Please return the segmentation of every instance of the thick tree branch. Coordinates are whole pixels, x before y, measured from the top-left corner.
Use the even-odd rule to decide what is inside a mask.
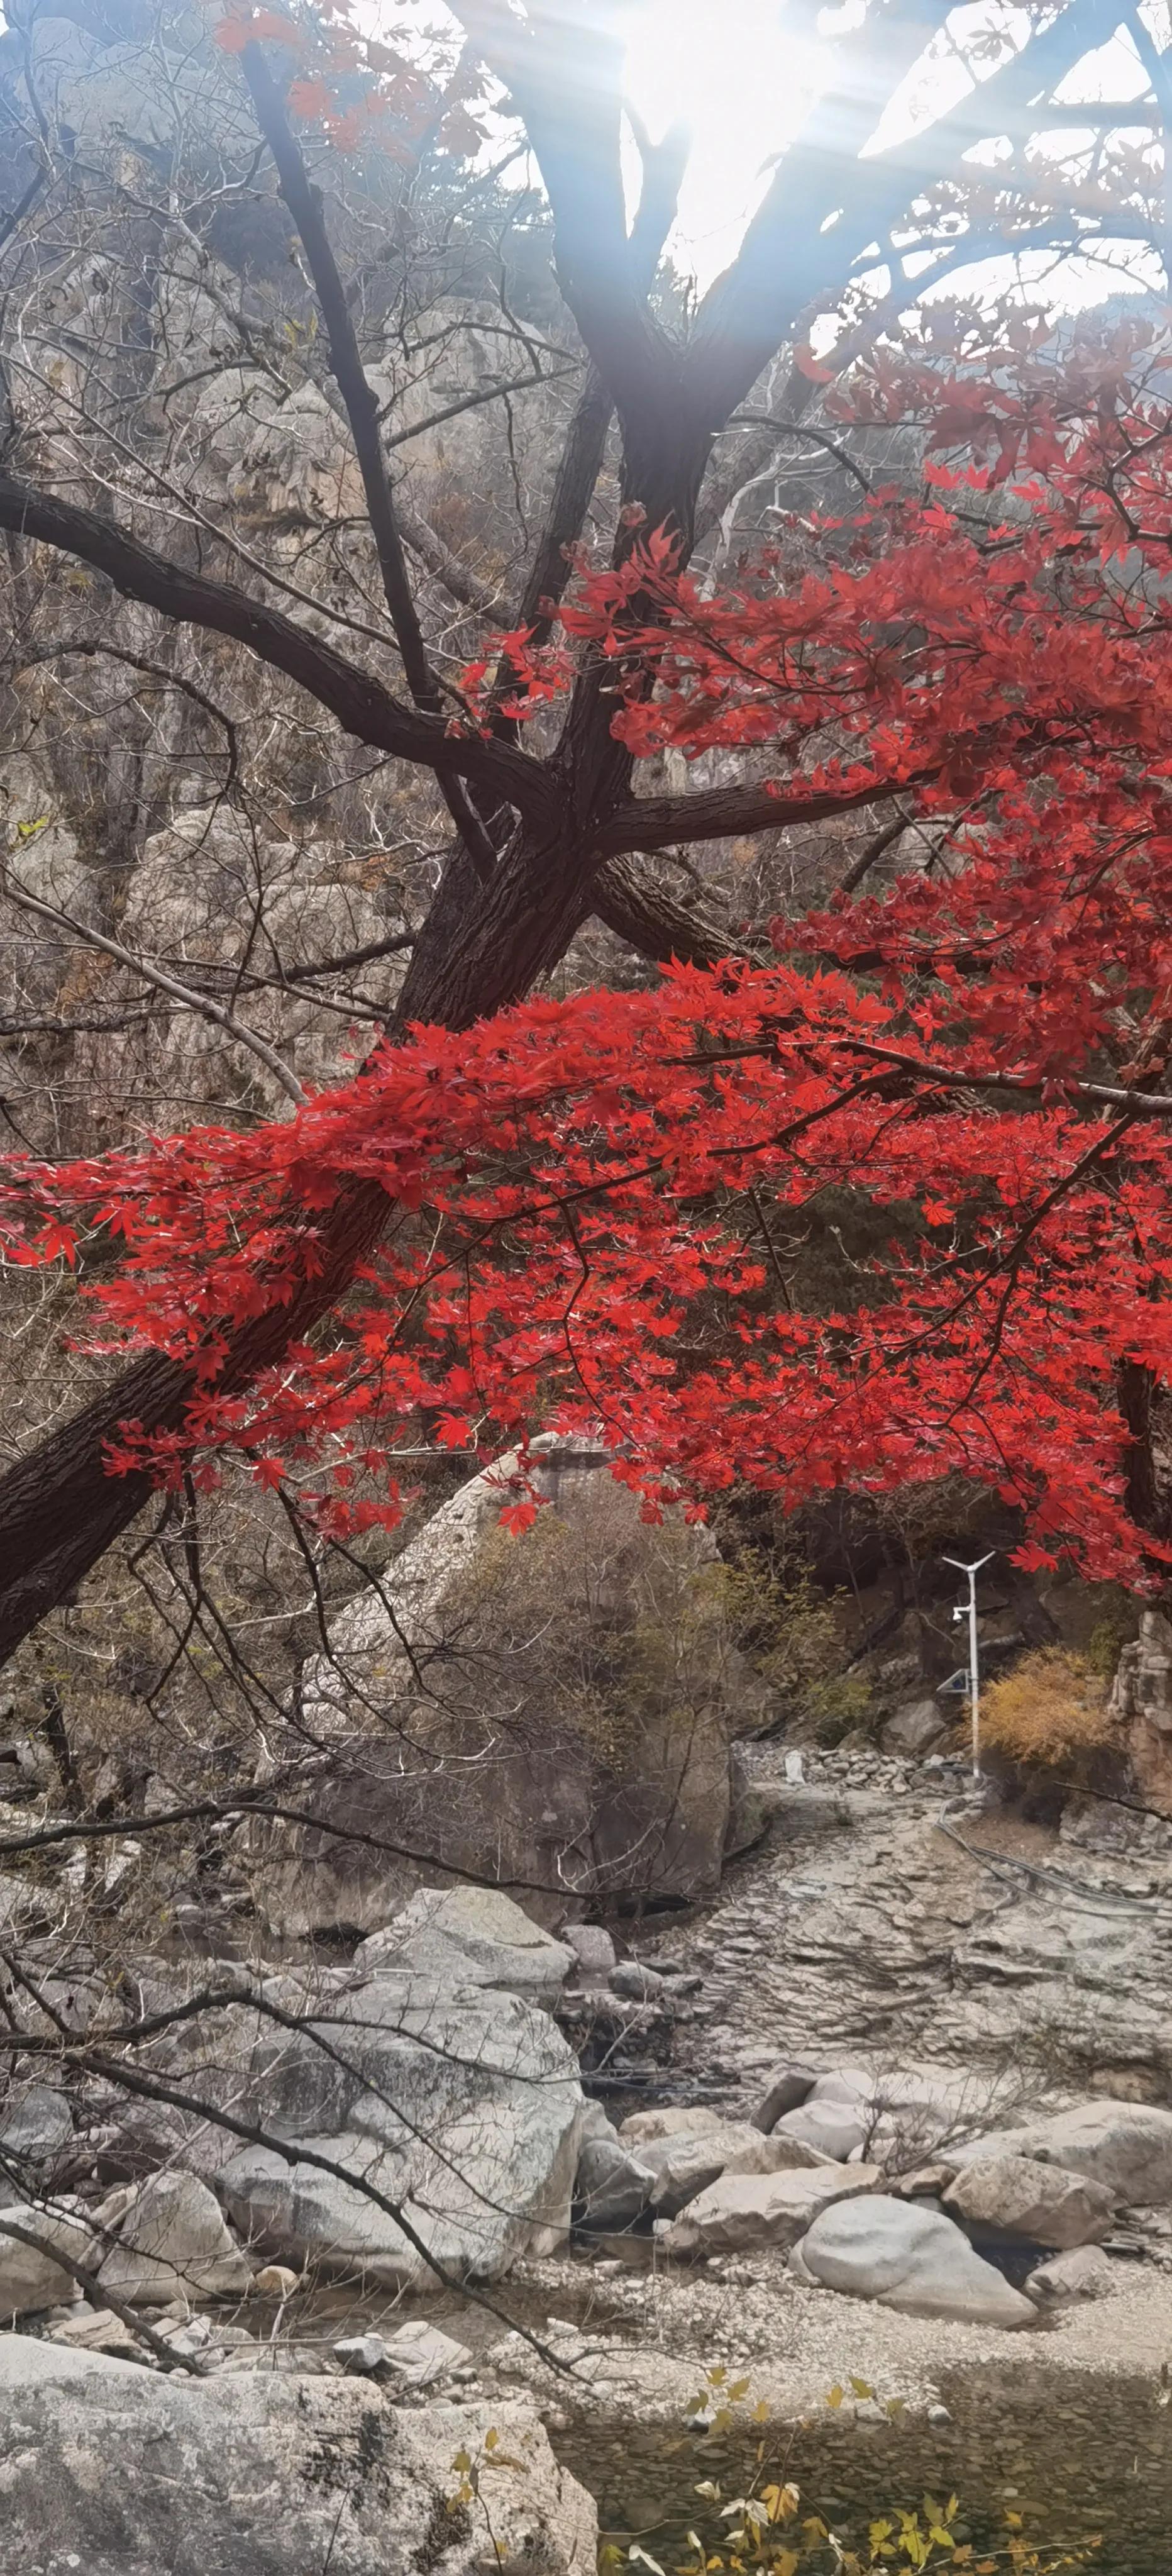
[[[664,888],[621,859],[613,859],[600,869],[593,884],[593,907],[597,918],[646,960],[664,965],[676,961],[707,969],[740,951],[729,933],[704,920],[673,899]]]
[[[501,0],[453,0],[454,10],[482,57],[510,92],[542,171],[554,215],[557,269],[562,291],[623,421],[658,406],[666,377],[679,367],[670,343],[651,317],[633,270],[626,223],[621,151],[624,33],[621,8],[612,0],[597,0],[589,14],[563,0],[533,0],[522,19]]]
[[[563,448],[546,519],[537,544],[515,622],[519,628],[531,629],[536,646],[547,641],[553,624],[546,603],[557,605],[570,577],[569,551],[579,540],[602,466],[613,410],[612,393],[592,361],[588,367]],[[674,220],[690,145],[685,127],[673,126],[658,147],[639,133],[644,188],[629,239],[630,268],[635,287],[645,298],[651,291],[665,242]]]
[[[855,254],[858,217],[844,247],[843,227],[851,198],[883,193],[882,162],[858,162],[887,102],[949,14],[954,0],[897,0],[885,7],[873,0],[862,28],[844,39],[844,79],[814,105],[805,126],[783,156],[767,195],[748,227],[737,258],[710,288],[699,311],[687,361],[692,398],[704,387],[718,426],[747,394],[806,306],[832,282],[841,281]],[[876,218],[882,240],[888,227]]]
[[[687,359],[688,399],[705,401],[719,425],[745,396],[807,307],[840,285],[856,261],[881,247],[918,194],[956,170],[966,152],[987,139],[1032,128],[1029,110],[1053,91],[1089,48],[1106,41],[1118,21],[1115,0],[1068,0],[1052,22],[964,96],[951,111],[885,153],[859,158],[887,102],[950,12],[952,0],[896,0],[891,8],[871,7],[861,35],[847,37],[849,80],[817,104],[805,129],[786,154],[732,266],[714,283],[701,307]]]
[[[428,767],[441,779],[468,778],[488,796],[511,804],[537,826],[548,825],[560,808],[556,787],[542,765],[511,745],[476,740],[448,730],[447,720],[405,707],[380,683],[292,619],[230,585],[190,571],[145,545],[106,517],[0,473],[0,527],[71,554],[108,578],[119,591],[173,620],[231,637],[308,691],[335,716],[342,729],[364,743],[410,763]]]
[[[803,794],[795,789],[772,793],[767,786],[729,786],[666,799],[632,800],[617,810],[594,834],[594,846],[604,861],[634,851],[653,853],[675,843],[700,842],[833,819],[906,792],[931,776],[926,771],[917,779],[905,779],[886,787],[880,780],[846,793]]]

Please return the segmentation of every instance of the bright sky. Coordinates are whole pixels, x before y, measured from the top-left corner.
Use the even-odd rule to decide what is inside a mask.
[[[834,66],[836,80],[849,79],[852,66],[851,33],[865,15],[865,0],[629,0],[632,23],[626,85],[633,105],[655,137],[680,117],[692,128],[693,150],[670,248],[678,266],[694,275],[701,290],[734,257],[748,218],[769,182],[769,163],[791,140]],[[1048,299],[1070,308],[1127,288],[1162,290],[1162,271],[1138,246],[1120,243],[1092,258],[1057,265],[1049,255],[969,269],[958,282],[961,291],[1000,293],[1015,272],[1026,288],[1044,283]],[[895,96],[874,135],[877,149],[944,113],[972,84],[948,35]],[[1120,34],[1082,63],[1062,91],[1068,101],[1123,100],[1142,95],[1148,84],[1130,37]],[[960,0],[948,23],[952,37],[1028,28],[1028,12],[1012,0]],[[434,0],[361,0],[389,32],[401,34],[406,22],[436,26]],[[1168,44],[1172,0],[1141,0],[1141,11],[1160,45]],[[630,145],[630,188],[638,189],[638,158]],[[450,41],[458,45],[460,33],[448,19]],[[1064,152],[1076,140],[1068,131],[1061,137]]]
[[[850,71],[850,29],[863,15],[862,0],[840,0],[813,19],[810,9],[790,0],[642,0],[628,53],[628,86],[633,103],[655,135],[681,115],[691,124],[695,140],[672,250],[702,286],[733,257],[749,214],[768,183],[768,162],[791,138],[828,75],[832,34],[845,36],[845,61]],[[899,92],[874,139],[880,146],[943,112],[971,85],[955,55],[937,59]],[[1121,36],[1085,62],[1064,93],[1073,100],[1141,95],[1147,84],[1130,39]],[[1063,302],[1088,302],[1122,286],[1158,283],[1123,245],[1118,246],[1113,275],[1099,263],[1066,263],[1062,287]],[[1006,0],[976,0],[953,14],[953,29],[1025,26],[1025,13]]]

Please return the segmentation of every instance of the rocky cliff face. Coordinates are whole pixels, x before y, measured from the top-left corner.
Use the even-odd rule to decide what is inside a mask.
[[[1144,1610],[1137,1640],[1123,1648],[1111,1696],[1110,1713],[1126,1730],[1127,1752],[1141,1796],[1162,1813],[1172,1815],[1172,1622],[1159,1610]]]
[[[670,1522],[656,1531],[641,1521],[638,1500],[611,1480],[604,1451],[543,1443],[536,1478],[548,1505],[525,1543],[508,1541],[498,1527],[512,1461],[477,1476],[434,1515],[393,1569],[393,1600],[382,1588],[361,1594],[335,1622],[331,1655],[312,1662],[302,1680],[298,1725],[324,1747],[314,1826],[252,1828],[252,1882],[259,1911],[273,1929],[296,1936],[339,1926],[370,1931],[387,1922],[411,1886],[442,1867],[506,1887],[548,1920],[591,1895],[620,1903],[698,1896],[718,1884],[723,1857],[750,1829],[734,1757],[734,1741],[761,1713],[761,1691],[731,1642],[716,1551],[707,1531]]]

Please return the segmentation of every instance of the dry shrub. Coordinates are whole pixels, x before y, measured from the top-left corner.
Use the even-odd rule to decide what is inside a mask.
[[[992,1683],[982,1695],[983,1736],[988,1747],[1017,1762],[1055,1766],[1084,1760],[1114,1745],[1117,1728],[1108,1708],[1109,1684],[1087,1659],[1057,1647],[1049,1647],[1026,1654],[1010,1673]]]

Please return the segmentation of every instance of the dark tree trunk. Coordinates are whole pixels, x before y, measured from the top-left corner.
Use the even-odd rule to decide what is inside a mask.
[[[152,1484],[147,1474],[110,1475],[105,1464],[106,1447],[128,1420],[162,1433],[181,1429],[196,1384],[191,1369],[149,1351],[0,1479],[0,1662],[7,1658],[51,1608],[66,1598],[150,1499]],[[404,987],[398,1026],[420,1019],[458,1029],[517,1000],[556,963],[590,908],[590,872],[578,853],[558,843],[538,842],[518,831],[489,888],[482,887],[464,850],[455,851]],[[229,1394],[249,1385],[334,1308],[386,1226],[392,1205],[380,1184],[362,1183],[345,1188],[316,1235],[328,1245],[326,1262],[290,1304],[277,1305],[232,1333],[216,1390]]]

